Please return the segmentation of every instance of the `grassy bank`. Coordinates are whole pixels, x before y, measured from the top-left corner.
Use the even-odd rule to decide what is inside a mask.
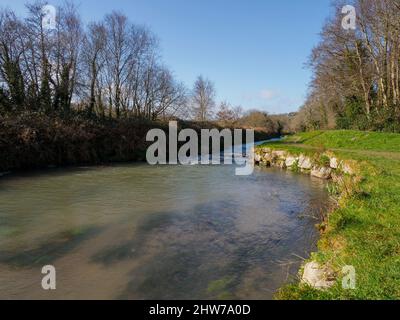
[[[313,254],[311,259],[331,268],[338,273],[338,280],[336,285],[327,291],[319,291],[296,282],[285,286],[276,297],[280,299],[400,299],[400,134],[391,134],[350,131],[328,131],[307,133],[290,136],[280,143],[267,144],[270,148],[289,151],[295,154],[315,155],[330,151],[343,160],[356,160],[360,171],[361,181],[354,181],[355,178],[349,178],[348,185],[352,188],[352,192],[343,192],[336,186],[331,186],[330,191],[337,201],[337,206],[326,218],[326,225],[323,229],[317,252]],[[355,266],[358,287],[354,290],[346,290],[342,288],[340,272],[345,265]]]

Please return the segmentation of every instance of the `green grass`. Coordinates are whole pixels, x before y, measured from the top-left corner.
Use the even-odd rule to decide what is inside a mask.
[[[372,132],[350,131],[343,130],[341,131],[317,131],[288,137],[285,141],[289,142],[298,143],[316,147],[333,148],[345,148],[357,150],[383,151],[392,152],[400,152],[400,134],[393,134]]]
[[[346,290],[342,288],[340,275],[336,286],[327,291],[319,291],[295,283],[285,286],[276,297],[280,299],[400,299],[400,134],[393,134],[347,131],[327,131],[300,134],[286,138],[283,142],[268,144],[271,148],[284,149],[296,154],[303,153],[311,155],[331,149],[339,158],[358,160],[362,179],[357,185],[357,191],[353,195],[341,200],[339,205],[329,216],[326,230],[322,235],[318,246],[318,250],[311,259],[330,266],[339,273],[343,266],[349,265],[355,267],[357,275],[357,290]]]

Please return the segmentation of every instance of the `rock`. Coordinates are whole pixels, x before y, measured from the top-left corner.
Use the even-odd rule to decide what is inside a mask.
[[[338,169],[339,167],[339,160],[336,158],[334,157],[330,159],[330,167],[333,169]]]
[[[272,156],[276,157],[281,159],[286,157],[286,152],[284,151],[273,151],[272,154]]]
[[[262,161],[267,162],[272,162],[273,158],[271,153],[266,153],[268,154],[264,154],[262,158]]]
[[[311,159],[302,155],[299,158],[299,168],[306,170],[311,170],[313,166],[312,167],[312,163]]]
[[[349,162],[343,162],[341,168],[344,173],[350,175],[354,175],[355,173],[355,171],[351,163]]]
[[[261,155],[257,153],[256,153],[254,157],[255,164],[256,163],[260,163],[262,159]]]
[[[293,166],[298,162],[298,158],[292,157],[288,156],[290,157],[287,157],[285,162],[286,166],[287,167],[289,168]]]
[[[330,179],[331,177],[332,170],[331,168],[323,167],[314,167],[311,172],[311,175],[318,178],[323,179]]]
[[[265,153],[264,156],[265,159],[270,160],[273,158],[272,153]]]
[[[336,282],[334,278],[333,272],[331,272],[326,268],[321,267],[317,262],[310,262],[305,265],[304,271],[302,279],[302,283],[310,286],[316,289],[320,290],[324,290],[328,289],[333,286]]]
[[[282,169],[286,169],[286,165],[285,160],[279,160],[276,162],[276,166]]]

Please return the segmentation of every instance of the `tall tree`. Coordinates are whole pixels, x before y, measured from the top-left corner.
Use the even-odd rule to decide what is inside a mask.
[[[199,121],[205,121],[209,120],[213,117],[214,113],[215,103],[215,99],[216,93],[214,85],[210,80],[206,79],[201,76],[199,76],[196,81],[194,85],[192,96],[192,106],[194,118]]]
[[[101,82],[101,75],[104,70],[105,62],[105,54],[106,42],[107,40],[105,26],[101,23],[92,23],[88,26],[88,30],[84,38],[83,44],[82,57],[83,62],[82,62],[85,73],[85,77],[86,89],[88,93],[87,97],[88,101],[88,110],[91,115],[96,111],[104,117],[105,113],[104,104],[102,98],[104,89]]]
[[[400,21],[400,6],[397,0],[354,0],[352,4],[356,7],[357,19],[356,30],[345,30],[342,26],[342,8],[346,3],[339,1],[335,2],[335,14],[327,22],[321,34],[321,41],[314,49],[310,59],[310,65],[313,71],[313,79],[311,83],[309,97],[304,107],[299,114],[305,128],[333,128],[332,122],[336,122],[339,127],[348,128],[385,130],[400,130]]]
[[[110,117],[137,117],[151,119],[170,116],[180,113],[187,105],[187,96],[185,87],[175,79],[171,71],[161,62],[157,40],[153,33],[143,26],[133,24],[122,14],[114,12],[108,15],[100,22],[91,23],[85,28],[73,4],[67,2],[62,6],[57,8],[57,16],[55,29],[46,29],[41,22],[45,16],[43,9],[45,2],[37,1],[27,5],[29,15],[25,20],[19,19],[11,10],[0,10],[0,96],[1,110],[7,112],[19,110],[32,110],[47,113],[69,114],[72,110],[86,107],[90,114],[104,117],[107,110]]]

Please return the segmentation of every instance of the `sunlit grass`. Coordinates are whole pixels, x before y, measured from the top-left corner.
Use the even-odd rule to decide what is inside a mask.
[[[340,273],[343,266],[350,265],[355,267],[357,274],[357,290],[346,290],[342,288],[339,275],[337,285],[327,291],[319,291],[295,283],[285,286],[276,297],[280,299],[400,299],[400,134],[394,134],[348,131],[328,131],[307,133],[290,136],[279,143],[267,144],[272,148],[284,149],[296,154],[303,153],[309,155],[334,149],[334,154],[343,159],[353,159],[360,162],[362,179],[358,186],[360,191],[345,199],[337,209],[329,215],[328,226],[320,239],[318,252],[313,255],[312,259],[331,266]]]
[[[400,152],[400,134],[396,134],[373,132],[350,131],[342,130],[340,131],[317,131],[288,137],[285,141],[288,142],[299,143],[317,147],[334,148],[347,148],[358,150],[385,151],[390,152]]]

